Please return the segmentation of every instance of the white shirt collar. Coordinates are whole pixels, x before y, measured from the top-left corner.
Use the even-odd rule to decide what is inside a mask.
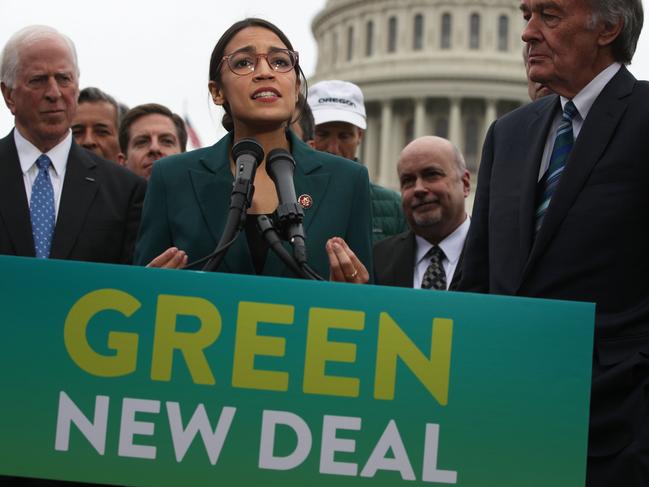
[[[604,88],[620,69],[622,65],[616,62],[610,65],[602,71],[585,86],[572,100],[579,113],[581,120],[585,120],[590,110],[596,99]],[[562,96],[560,96],[562,109],[564,109],[566,104],[569,100]]]
[[[43,153],[21,134],[16,126],[14,133],[14,138],[22,171],[24,175],[33,167],[37,160]],[[62,141],[46,153],[52,162],[52,165],[57,175],[64,174],[68,158],[72,143],[72,133],[68,129],[68,133]]]
[[[454,231],[441,241],[438,245],[443,251],[450,264],[455,265],[459,259],[463,249],[464,243],[470,224],[470,217],[467,215],[464,221]],[[415,266],[423,260],[430,249],[433,245],[422,237],[416,235],[416,253]]]

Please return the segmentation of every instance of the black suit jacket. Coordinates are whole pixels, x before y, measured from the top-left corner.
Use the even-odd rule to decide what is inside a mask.
[[[73,140],[68,159],[51,249],[51,258],[113,263],[131,263],[146,186],[145,181],[122,167],[80,147]],[[13,133],[0,140],[0,254],[35,256],[28,203]]]
[[[374,246],[373,251],[375,284],[411,288],[413,284],[416,250],[415,233],[409,230],[378,242]],[[449,286],[450,291],[456,289],[461,276],[461,271],[463,263],[463,252],[460,256],[452,281]]]
[[[484,145],[471,228],[467,240],[463,277],[459,289],[479,292],[596,302],[595,346],[589,441],[589,485],[649,485],[649,464],[639,467],[640,452],[649,446],[649,406],[647,398],[649,387],[649,83],[637,80],[623,67],[605,87],[588,113],[546,214],[544,223],[535,239],[533,233],[537,181],[544,145],[553,118],[561,108],[558,96],[549,96],[504,116],[490,127]]]

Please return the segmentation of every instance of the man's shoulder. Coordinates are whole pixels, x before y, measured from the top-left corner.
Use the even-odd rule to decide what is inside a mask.
[[[373,200],[379,200],[396,201],[400,205],[401,199],[400,194],[395,191],[372,182],[370,185],[370,190],[371,196]]]
[[[559,95],[553,94],[541,98],[535,101],[526,104],[504,115],[497,120],[497,123],[502,124],[517,124],[521,122],[521,120],[526,120],[532,117],[537,117],[548,112],[556,109],[559,103]]]
[[[357,162],[340,156],[309,148],[304,154],[308,154],[310,158],[319,163],[332,172],[335,173],[341,172],[348,175],[361,173],[362,172],[367,173],[366,167]],[[299,164],[299,160],[295,162]]]
[[[145,180],[128,169],[115,162],[106,159],[73,143],[68,160],[68,164],[80,164],[94,171],[105,181],[114,181],[121,187],[125,189],[133,186],[146,185]]]
[[[408,244],[410,239],[413,239],[414,237],[413,233],[408,229],[407,231],[391,236],[379,241],[374,244],[374,250],[375,254],[381,254],[391,252],[397,247]]]

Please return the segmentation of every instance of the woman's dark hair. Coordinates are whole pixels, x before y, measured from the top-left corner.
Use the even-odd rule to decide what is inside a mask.
[[[289,50],[294,50],[292,45],[287,37],[277,26],[270,22],[259,18],[247,18],[235,23],[227,29],[217,42],[211,54],[209,70],[209,80],[214,82],[221,87],[221,74],[220,65],[227,45],[238,32],[249,27],[260,27],[269,30],[278,36],[279,38]],[[300,90],[303,95],[297,103],[306,104],[307,83],[306,78],[299,64],[299,59],[295,67],[296,77],[300,82]],[[223,106],[225,113],[222,119],[222,125],[229,132],[233,131],[234,127],[229,106],[226,102]],[[298,105],[301,113],[303,105]],[[288,126],[293,121],[288,120]]]

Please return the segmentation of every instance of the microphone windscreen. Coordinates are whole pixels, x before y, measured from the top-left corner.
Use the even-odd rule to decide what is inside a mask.
[[[264,151],[262,147],[255,139],[249,138],[244,138],[237,142],[232,148],[232,156],[235,161],[242,155],[252,155],[257,162],[257,166],[264,158]]]
[[[294,170],[295,162],[291,154],[288,150],[281,148],[277,148],[270,151],[267,156],[266,161],[267,167],[273,166],[275,162],[281,160],[289,162]]]

